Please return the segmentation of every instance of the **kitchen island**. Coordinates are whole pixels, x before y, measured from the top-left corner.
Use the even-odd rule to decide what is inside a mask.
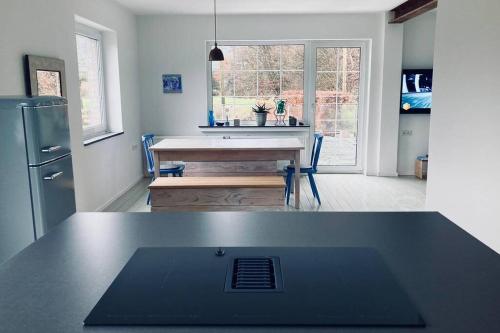
[[[214,247],[262,247],[369,247],[377,250],[416,306],[426,323],[426,328],[389,328],[390,332],[500,332],[500,318],[497,313],[500,306],[500,256],[438,213],[424,212],[372,213],[298,213],[276,212],[218,213],[77,213],[59,226],[0,267],[0,332],[237,332],[239,327],[84,327],[82,322],[138,247]],[[244,327],[243,332],[331,332],[332,327]],[[382,332],[381,328],[335,327],[334,332]]]

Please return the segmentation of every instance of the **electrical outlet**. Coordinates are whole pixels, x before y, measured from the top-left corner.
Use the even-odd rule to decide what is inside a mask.
[[[411,136],[412,134],[412,130],[401,130],[401,135],[404,136]]]

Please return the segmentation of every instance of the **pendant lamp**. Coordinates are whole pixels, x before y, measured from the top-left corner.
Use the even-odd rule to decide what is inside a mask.
[[[215,39],[214,48],[210,51],[209,56],[209,61],[224,61],[224,56],[222,52],[217,46],[217,26],[216,7],[216,0],[214,0],[214,16],[215,36],[214,41]]]

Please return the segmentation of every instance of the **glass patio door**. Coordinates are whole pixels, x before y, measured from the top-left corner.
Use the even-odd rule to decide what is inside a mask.
[[[324,138],[319,163],[319,172],[362,172],[362,133],[364,113],[364,69],[365,63],[364,59],[366,47],[362,41],[319,41],[312,44],[311,65],[311,79],[313,88],[310,95],[311,105],[310,116],[313,132],[323,132]]]

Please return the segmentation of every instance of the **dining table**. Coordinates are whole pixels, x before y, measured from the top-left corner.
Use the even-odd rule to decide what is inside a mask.
[[[295,208],[299,210],[300,204],[300,167],[301,163],[300,159],[301,151],[304,150],[304,144],[297,138],[234,138],[212,137],[193,137],[191,138],[166,138],[153,145],[150,149],[153,153],[154,159],[154,172],[155,178],[160,177],[160,162],[165,161],[206,162],[260,161],[275,161],[288,160],[295,165],[294,186]]]

